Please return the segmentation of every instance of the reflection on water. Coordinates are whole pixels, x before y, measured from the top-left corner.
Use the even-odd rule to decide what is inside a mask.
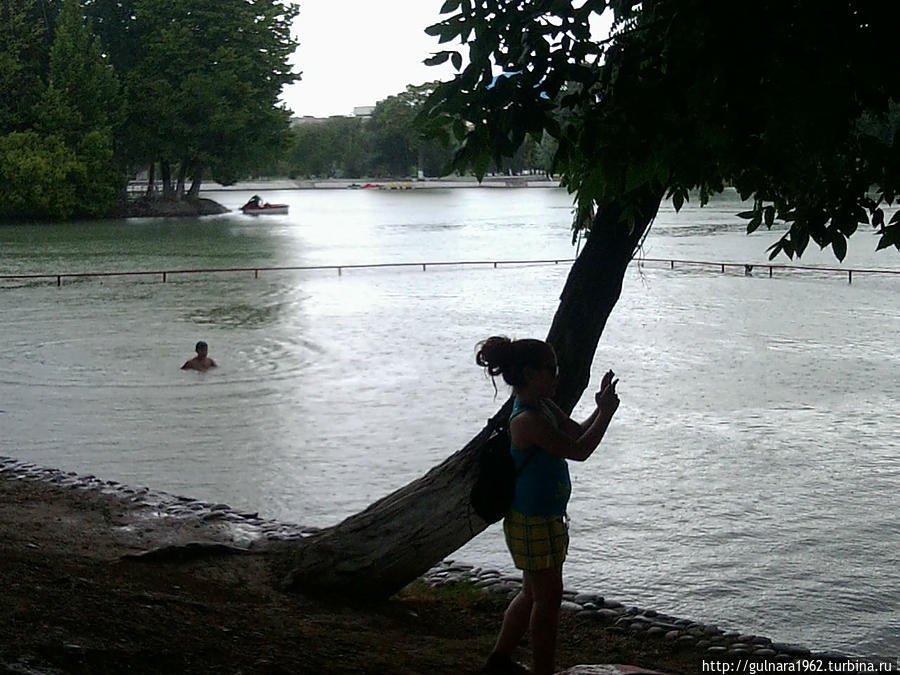
[[[189,320],[201,326],[208,325],[230,327],[262,328],[274,324],[285,305],[276,304],[263,307],[255,307],[243,304],[211,307],[209,311],[197,310],[187,316]]]
[[[564,265],[504,267],[296,271],[179,275],[168,279],[113,278],[5,284],[1,287],[0,454],[218,502],[307,525],[330,525],[421,474],[464,444],[499,404],[473,360],[475,343],[494,332],[520,337],[545,334],[567,271]],[[573,464],[572,547],[566,574],[567,585],[729,627],[825,648],[872,654],[896,654],[900,603],[895,496],[900,485],[898,356],[889,337],[900,329],[894,307],[898,280],[878,276],[853,281],[809,274],[773,279],[690,269],[633,269],[597,353],[595,378],[612,365],[621,378],[622,408],[600,451],[586,464]],[[436,260],[569,257],[570,196],[547,189],[386,194],[359,191],[271,193],[266,200],[291,203],[291,215],[266,221],[231,213],[211,219],[0,228],[0,265],[4,271],[63,272],[274,266]],[[737,260],[762,258],[769,240],[734,229],[728,199],[708,211],[661,212],[646,254]],[[497,527],[465,546],[458,557],[511,570]],[[179,371],[200,338],[221,367],[205,373]],[[874,256],[862,240],[855,256],[871,267],[898,267],[896,255]],[[247,200],[246,192],[216,195],[233,207]]]

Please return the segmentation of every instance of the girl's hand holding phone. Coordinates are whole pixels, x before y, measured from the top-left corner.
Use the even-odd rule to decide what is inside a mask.
[[[619,379],[614,379],[615,373],[610,369],[603,377],[600,390],[595,396],[595,404],[604,412],[610,414],[614,413],[619,405],[619,398],[616,392],[616,386]]]

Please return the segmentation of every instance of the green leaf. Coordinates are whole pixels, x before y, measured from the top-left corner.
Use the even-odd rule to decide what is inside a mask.
[[[847,242],[845,237],[839,232],[835,231],[832,241],[832,248],[836,257],[839,261],[843,261],[846,255],[847,249]]]
[[[792,226],[792,236],[790,246],[789,256],[792,258],[794,253],[798,258],[801,257],[809,242],[810,236],[808,231],[804,229],[800,229],[796,232]]]
[[[462,69],[462,55],[458,52],[452,52],[451,57],[452,64],[454,68],[458,71]]]
[[[875,250],[881,250],[890,246],[900,249],[900,225],[889,225],[884,230],[877,246]]]
[[[815,228],[807,231],[809,235],[818,246],[823,249],[830,245],[832,236],[831,237],[830,231],[822,228]]]
[[[427,66],[436,66],[444,63],[451,58],[451,53],[459,56],[458,54],[447,51],[442,51],[434,54],[433,56],[426,59],[422,62]]]
[[[446,0],[443,4],[440,10],[439,14],[447,14],[455,11],[459,8],[461,0]]]
[[[774,206],[769,206],[765,207],[763,211],[764,215],[764,219],[767,229],[771,229],[774,222],[775,214],[775,210]]]
[[[458,141],[462,141],[465,137],[467,133],[467,129],[464,121],[460,118],[456,118],[453,123],[453,132],[454,136]]]
[[[762,224],[762,219],[760,214],[757,214],[751,219],[747,226],[747,234],[751,234],[757,230]]]
[[[744,211],[737,214],[737,217],[744,219],[751,219],[755,217],[757,213],[754,209],[749,211]]]
[[[845,237],[849,237],[853,235],[858,228],[858,223],[852,219],[848,219],[847,221],[841,222],[836,223],[838,231]]]

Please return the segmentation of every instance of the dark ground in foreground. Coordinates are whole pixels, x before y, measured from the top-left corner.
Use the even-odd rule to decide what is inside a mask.
[[[120,556],[163,544],[195,538],[203,530],[197,523],[172,533],[173,524],[136,521],[125,502],[115,497],[33,481],[0,478],[0,672],[37,673],[471,673],[480,668],[494,641],[506,601],[465,586],[433,589],[418,581],[390,601],[379,605],[350,606],[277,591],[271,560],[265,555],[216,556],[184,563],[123,561]],[[559,669],[585,663],[625,663],[673,673],[701,673],[702,650],[678,647],[661,639],[639,636],[565,614],[560,628]],[[518,658],[528,661],[527,643]]]

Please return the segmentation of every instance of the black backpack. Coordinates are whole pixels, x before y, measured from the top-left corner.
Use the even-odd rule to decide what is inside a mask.
[[[478,472],[470,494],[470,502],[476,514],[487,523],[494,523],[502,519],[510,509],[514,498],[516,478],[535,454],[533,449],[517,472],[510,451],[511,442],[508,430],[504,427],[496,427],[480,450],[478,461]]]

